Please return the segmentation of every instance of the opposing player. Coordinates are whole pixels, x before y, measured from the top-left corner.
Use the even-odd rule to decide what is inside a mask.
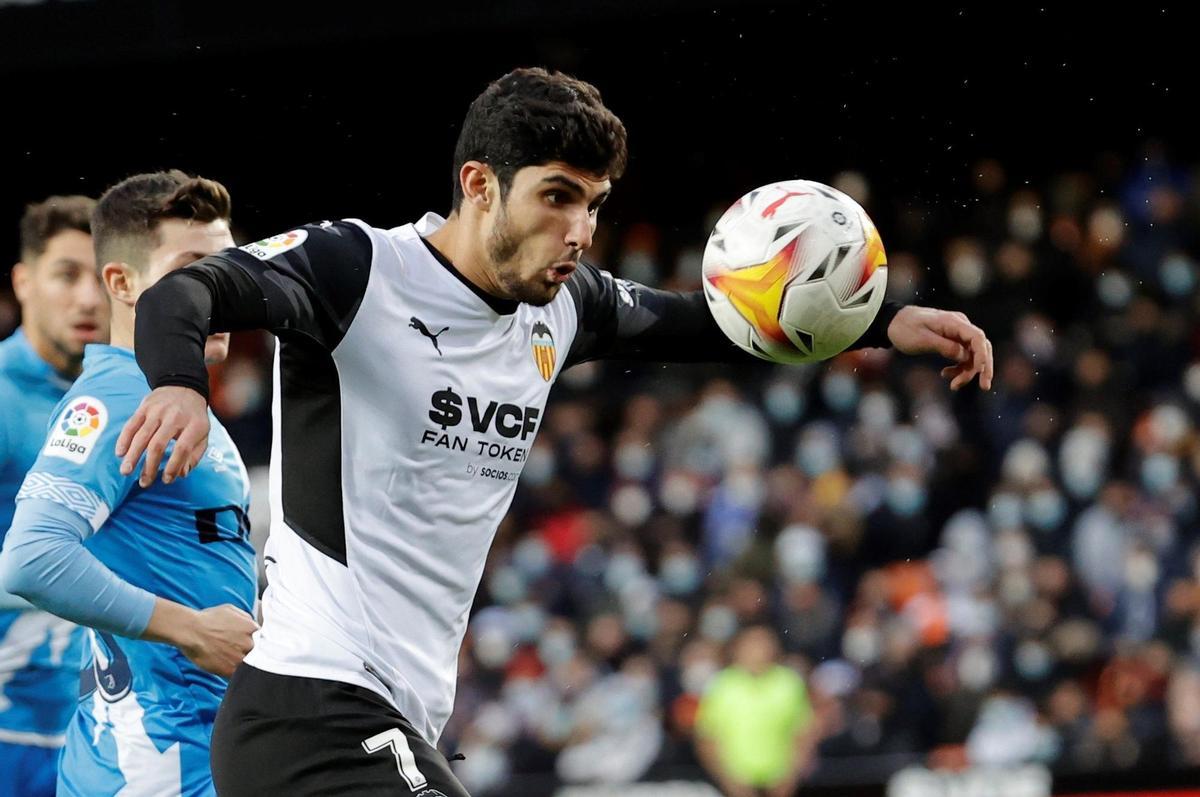
[[[22,326],[0,346],[0,546],[12,519],[15,497],[23,477],[36,458],[51,412],[80,371],[85,344],[107,339],[107,306],[96,273],[90,233],[90,216],[95,200],[80,196],[56,196],[28,206],[20,224],[20,261],[12,270],[13,285],[22,313]],[[57,757],[76,701],[83,632],[65,620],[35,609],[27,602],[0,590],[0,797],[41,797],[54,794]]]
[[[470,105],[456,149],[453,208],[448,219],[429,213],[416,223],[381,231],[358,221],[325,222],[217,254],[163,280],[138,302],[137,358],[154,390],[126,426],[117,445],[126,472],[148,451],[140,483],[152,483],[169,441],[176,440],[163,480],[184,474],[202,458],[208,429],[203,341],[212,331],[263,327],[277,334],[271,529],[263,626],[245,663],[234,675],[213,732],[214,779],[220,795],[400,794],[457,797],[467,794],[434,746],[452,709],[458,651],[493,534],[508,505],[556,376],[572,364],[599,357],[715,361],[742,357],[713,323],[701,292],[677,295],[621,280],[580,261],[592,241],[598,211],[626,164],[625,129],[588,83],[536,69],[512,72],[491,85]],[[978,374],[986,387],[991,377],[990,348],[983,333],[955,314],[891,305],[861,343],[951,355],[956,386]]]
[[[43,609],[90,628],[91,655],[61,761],[58,795],[212,795],[208,756],[211,727],[229,675],[248,649],[256,626],[250,615],[256,592],[253,550],[247,537],[248,479],[237,451],[222,427],[214,422],[212,444],[188,481],[140,489],[135,478],[121,475],[112,452],[120,427],[149,391],[133,353],[134,305],[141,293],[165,275],[205,255],[231,245],[229,195],[219,183],[171,172],[132,176],[109,190],[99,201],[93,217],[96,257],[112,307],[112,344],[87,346],[82,375],[58,406],[48,436],[17,497],[17,510],[0,562],[0,578],[7,589]],[[218,362],[227,355],[228,335],[217,335],[203,342],[202,362]]]

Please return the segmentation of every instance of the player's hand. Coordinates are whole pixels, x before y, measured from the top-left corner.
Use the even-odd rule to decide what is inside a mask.
[[[950,379],[950,388],[955,391],[966,385],[977,375],[981,389],[991,390],[994,367],[992,345],[982,330],[972,324],[964,313],[917,306],[906,306],[898,312],[889,325],[887,334],[894,347],[904,354],[920,354],[937,353],[956,363],[941,370],[941,376]]]
[[[178,386],[166,386],[155,389],[145,397],[136,411],[123,428],[117,442],[116,455],[123,458],[120,468],[122,475],[131,475],[143,453],[147,456],[138,482],[144,489],[153,483],[167,447],[171,440],[175,440],[174,448],[163,472],[163,483],[168,484],[178,477],[186,476],[199,462],[207,447],[209,427],[206,399],[199,393],[189,388]]]
[[[252,648],[252,635],[259,627],[248,613],[230,604],[224,604],[195,613],[189,630],[179,648],[196,665],[209,672],[228,678]]]

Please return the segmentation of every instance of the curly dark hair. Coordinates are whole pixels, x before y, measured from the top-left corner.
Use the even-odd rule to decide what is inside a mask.
[[[593,174],[615,180],[623,174],[627,163],[626,131],[620,119],[603,104],[600,93],[593,85],[565,74],[538,68],[523,68],[514,70],[490,84],[472,103],[468,110],[455,148],[452,210],[460,206],[463,195],[458,175],[464,162],[475,160],[487,163],[498,176],[502,196],[506,195],[515,173],[523,167],[561,161]]]
[[[100,198],[92,215],[92,231],[98,268],[109,262],[125,262],[137,267],[144,267],[147,254],[157,245],[157,227],[163,221],[169,219],[193,220],[202,223],[231,218],[231,200],[228,190],[219,182],[201,177],[191,176],[179,170],[132,175],[111,187]]]

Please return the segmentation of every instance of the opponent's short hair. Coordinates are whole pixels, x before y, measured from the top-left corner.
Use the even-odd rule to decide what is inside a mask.
[[[565,74],[538,68],[520,68],[507,74],[490,84],[469,106],[455,149],[452,209],[457,209],[464,198],[458,173],[469,159],[488,163],[499,179],[502,196],[506,195],[515,173],[523,167],[561,161],[590,173],[616,180],[623,174],[627,163],[627,139],[624,125],[616,115],[603,104],[600,93],[593,85]]]
[[[51,196],[41,202],[28,204],[20,222],[20,257],[24,262],[31,263],[44,253],[50,240],[63,231],[76,230],[87,234],[91,234],[91,216],[97,200],[79,195]]]
[[[231,219],[231,200],[228,190],[217,181],[197,176],[190,176],[178,169],[133,175],[112,186],[100,198],[92,215],[92,231],[98,269],[108,262],[125,262],[137,268],[146,268],[149,253],[159,244],[158,226],[167,219],[179,219],[205,223]]]

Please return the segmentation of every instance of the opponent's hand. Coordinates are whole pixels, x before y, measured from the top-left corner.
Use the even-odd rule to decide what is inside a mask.
[[[248,613],[230,604],[224,604],[197,612],[192,617],[190,627],[178,647],[196,665],[209,672],[228,678],[252,648],[252,635],[259,627]]]
[[[144,398],[137,410],[124,426],[117,441],[116,455],[123,458],[120,468],[121,475],[130,475],[144,452],[146,458],[138,484],[145,489],[157,479],[157,471],[169,442],[175,439],[175,445],[163,473],[163,484],[169,484],[177,477],[186,476],[199,462],[207,447],[209,424],[206,401],[202,394],[190,388],[178,386],[166,386],[155,389]]]
[[[918,354],[937,353],[956,363],[941,370],[941,376],[950,379],[950,388],[955,391],[966,385],[978,374],[980,387],[985,390],[991,390],[994,367],[992,345],[982,330],[972,324],[964,313],[917,306],[906,306],[898,312],[889,325],[887,334],[894,347],[904,354]]]

